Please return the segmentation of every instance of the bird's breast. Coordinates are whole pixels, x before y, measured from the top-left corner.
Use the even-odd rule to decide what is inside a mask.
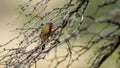
[[[45,33],[49,33],[50,32],[49,27],[45,27],[41,29],[43,30],[41,32]]]

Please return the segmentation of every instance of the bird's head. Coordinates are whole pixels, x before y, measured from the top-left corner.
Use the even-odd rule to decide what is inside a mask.
[[[52,29],[54,25],[53,22],[49,22],[49,26],[51,30]]]

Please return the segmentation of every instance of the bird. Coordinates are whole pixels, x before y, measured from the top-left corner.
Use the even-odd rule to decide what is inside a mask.
[[[43,43],[42,48],[43,51],[45,48],[45,44],[43,44],[47,39],[48,41],[49,36],[50,36],[54,25],[53,22],[50,22],[46,24],[41,30],[40,36],[41,42],[42,45]]]

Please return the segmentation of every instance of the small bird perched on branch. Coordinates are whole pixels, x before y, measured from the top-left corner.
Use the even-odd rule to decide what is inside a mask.
[[[48,23],[42,28],[40,36],[41,40],[41,44],[45,42],[49,37],[51,35],[51,31],[54,25],[53,22],[50,22]],[[42,45],[42,50],[46,49],[45,48],[45,44]]]

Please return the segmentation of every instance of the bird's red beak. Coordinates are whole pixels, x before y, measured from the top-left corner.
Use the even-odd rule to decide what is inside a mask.
[[[50,22],[50,28],[52,29],[54,25],[53,22]]]

